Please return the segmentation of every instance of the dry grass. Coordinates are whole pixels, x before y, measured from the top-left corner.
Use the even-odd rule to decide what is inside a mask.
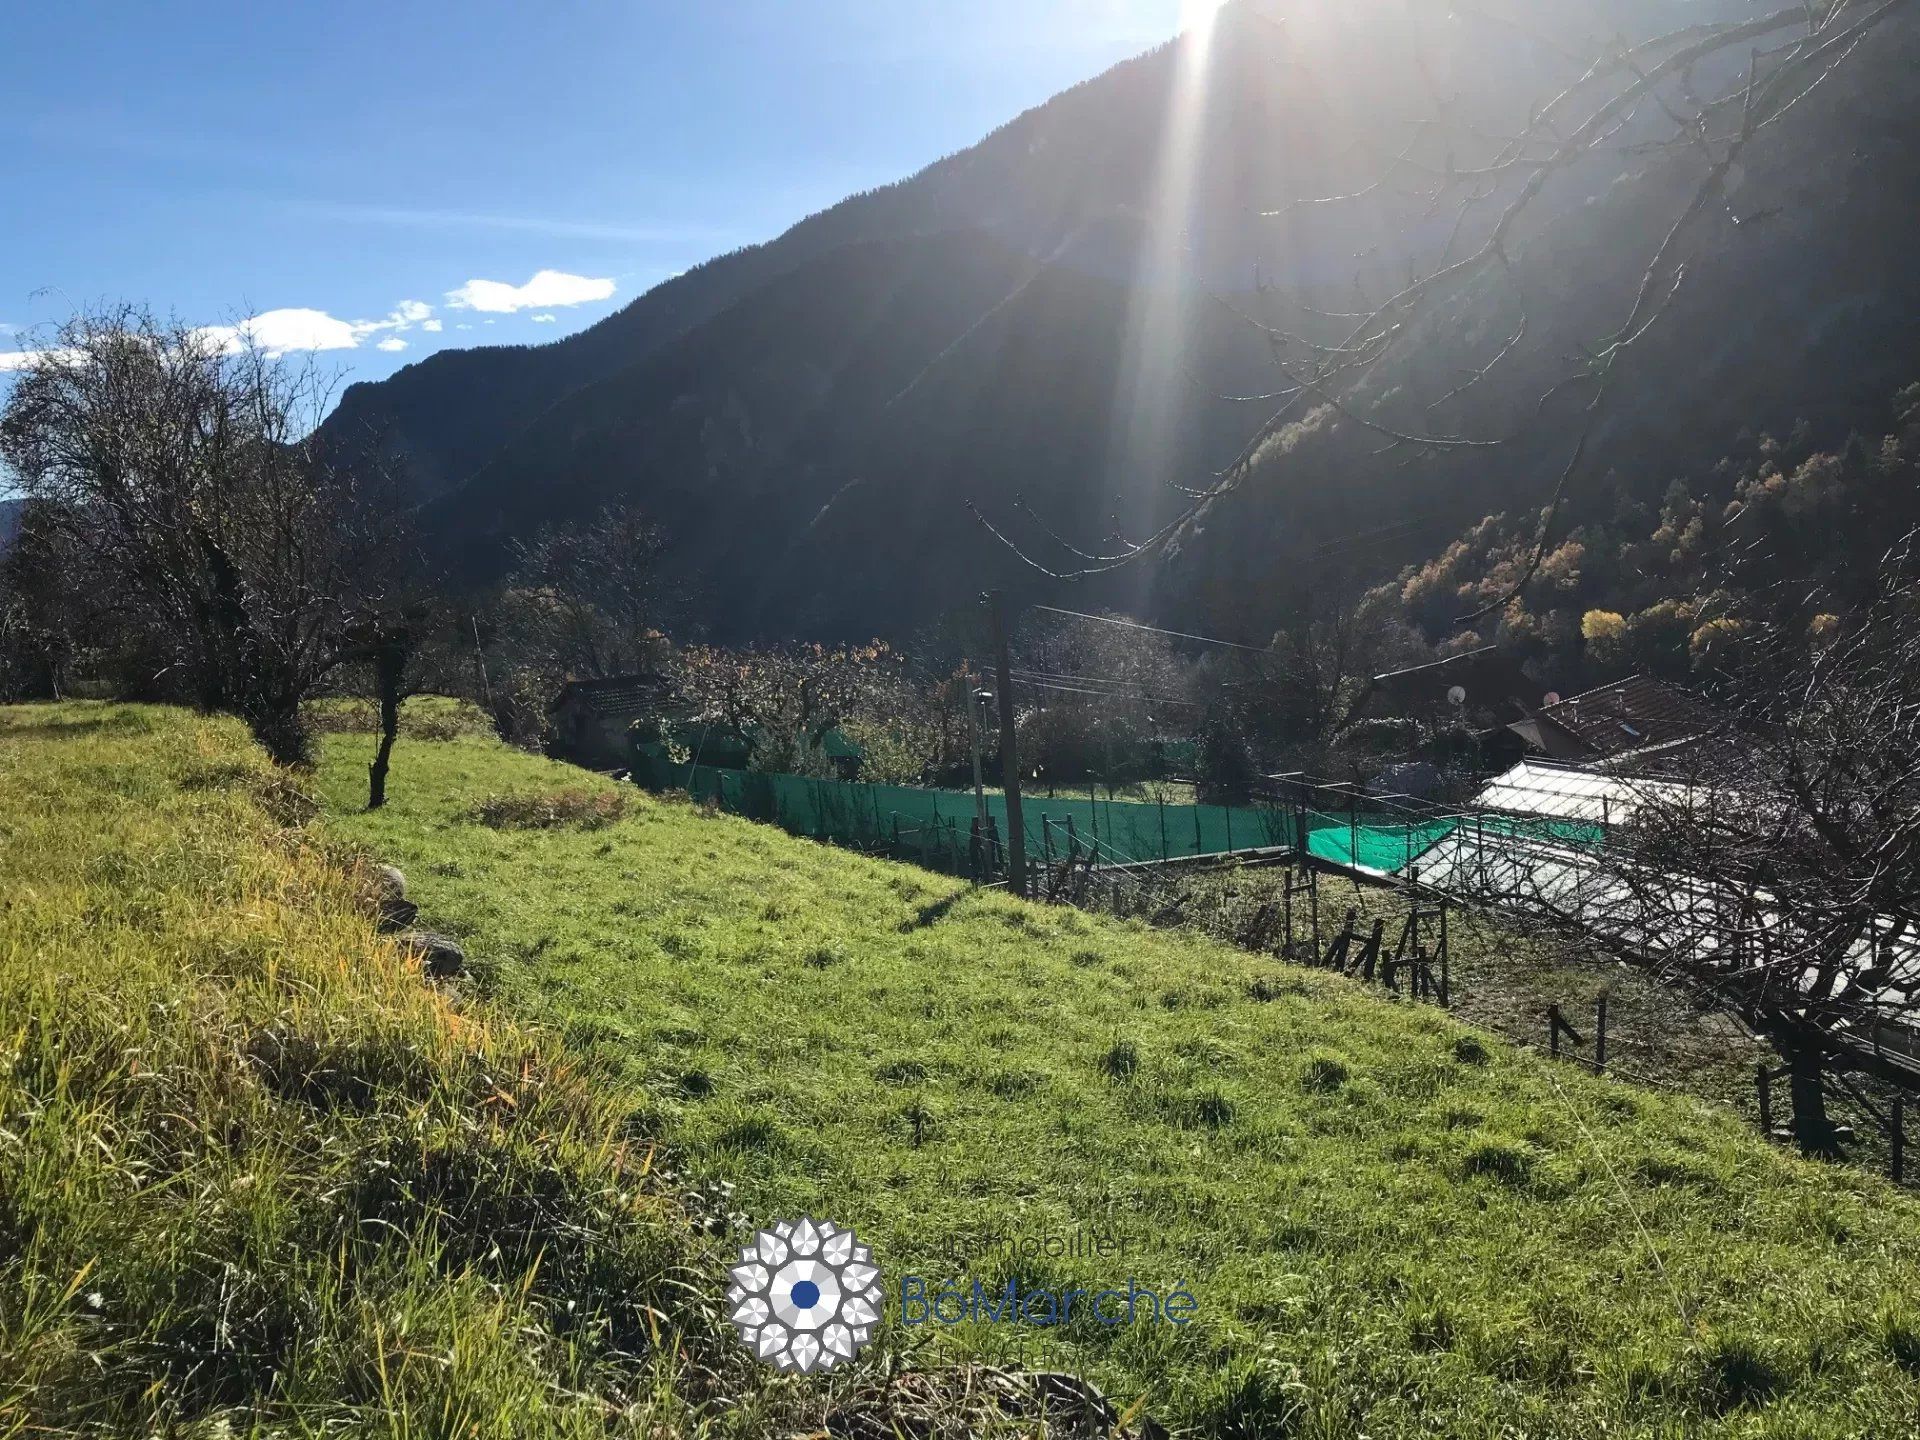
[[[621,818],[626,813],[626,795],[617,791],[571,788],[554,791],[489,795],[472,808],[471,819],[475,823],[497,830],[549,829],[568,828],[590,830],[602,828]]]
[[[358,895],[365,885],[276,818],[286,788],[232,724],[125,706],[0,709],[0,1170],[0,1434],[390,1433],[486,1436],[605,1435],[615,1416],[680,1429],[693,1402],[677,1347],[680,1282],[693,1250],[680,1209],[649,1174],[651,1124],[644,1101],[584,1070],[556,1047],[427,985],[375,931]]]

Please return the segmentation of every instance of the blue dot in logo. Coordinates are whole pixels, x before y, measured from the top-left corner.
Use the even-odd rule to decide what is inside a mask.
[[[803,1280],[795,1283],[791,1291],[791,1302],[797,1309],[811,1309],[819,1302],[820,1294],[818,1286],[813,1281]]]

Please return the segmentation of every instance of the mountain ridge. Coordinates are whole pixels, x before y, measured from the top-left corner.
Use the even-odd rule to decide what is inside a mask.
[[[1197,68],[1193,38],[1160,46],[1023,113],[975,145],[658,287],[580,335],[536,349],[444,352],[379,385],[352,387],[329,427],[334,438],[380,432],[388,455],[414,466],[431,533],[461,577],[482,584],[502,574],[515,540],[618,500],[641,505],[669,535],[668,577],[703,594],[700,614],[716,637],[826,638],[910,629],[995,583],[1025,594],[1060,591],[966,514],[966,502],[1021,542],[1063,558],[1048,529],[1094,550],[1110,524],[1139,536],[1179,516],[1179,494],[1228,462],[1265,415],[1219,397],[1272,387],[1260,332],[1240,318],[1275,271],[1335,309],[1343,287],[1387,289],[1434,244],[1435,218],[1390,197],[1258,217],[1259,196],[1343,193],[1358,154],[1379,149],[1421,115],[1403,80],[1452,85],[1488,127],[1525,116],[1524,99],[1565,61],[1533,35],[1484,46],[1440,29],[1371,29],[1367,4],[1304,41],[1243,3],[1224,10],[1208,65]],[[1912,25],[1860,75],[1826,89],[1748,161],[1750,192],[1786,191],[1785,218],[1702,227],[1703,280],[1691,280],[1597,438],[1608,464],[1637,472],[1724,452],[1728,429],[1789,425],[1806,406],[1817,424],[1858,423],[1899,384],[1916,336],[1897,236],[1920,191],[1920,170],[1896,146],[1914,111]],[[1164,557],[1073,590],[1077,598],[1257,635],[1298,588],[1300,557],[1384,512],[1433,507],[1436,536],[1536,492],[1562,441],[1550,434],[1476,464],[1442,454],[1408,470],[1341,418],[1187,522]],[[1680,161],[1604,159],[1575,176],[1515,239],[1515,272],[1538,312],[1511,374],[1450,407],[1460,432],[1497,433],[1610,319],[1637,244],[1685,177]],[[1512,318],[1509,295],[1471,285],[1410,327],[1418,338],[1359,392],[1390,409],[1410,394],[1441,395]],[[1519,12],[1580,36],[1594,16],[1660,18],[1674,6],[1563,3]],[[1792,364],[1752,363],[1773,334]],[[1382,568],[1419,556],[1381,552]]]

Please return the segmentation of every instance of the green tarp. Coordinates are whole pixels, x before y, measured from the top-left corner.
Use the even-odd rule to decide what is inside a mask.
[[[970,841],[976,803],[972,792],[842,781],[669,762],[656,746],[637,746],[635,778],[650,789],[677,789],[739,815],[779,825],[793,833],[893,855],[954,873],[969,873],[975,864]],[[1038,860],[1094,852],[1099,863],[1121,864],[1294,845],[1299,812],[1289,809],[1166,804],[1028,795],[1022,805],[1028,857]],[[1307,851],[1322,861],[1384,874],[1404,870],[1464,823],[1478,825],[1483,834],[1598,845],[1601,827],[1573,822],[1502,818],[1413,820],[1392,812],[1360,810],[1352,813],[1305,811]],[[1007,833],[1004,795],[990,791],[984,799],[995,833],[1003,845]]]

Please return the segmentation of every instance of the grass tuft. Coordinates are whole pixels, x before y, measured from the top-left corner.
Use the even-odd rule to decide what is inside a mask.
[[[1330,1093],[1342,1087],[1349,1078],[1348,1066],[1341,1057],[1327,1053],[1315,1053],[1308,1058],[1301,1071],[1300,1082],[1303,1089],[1316,1093]]]
[[[525,793],[487,796],[473,807],[470,818],[475,823],[497,830],[513,830],[566,828],[596,830],[615,822],[626,812],[625,796],[619,792],[574,788],[545,793]]]

